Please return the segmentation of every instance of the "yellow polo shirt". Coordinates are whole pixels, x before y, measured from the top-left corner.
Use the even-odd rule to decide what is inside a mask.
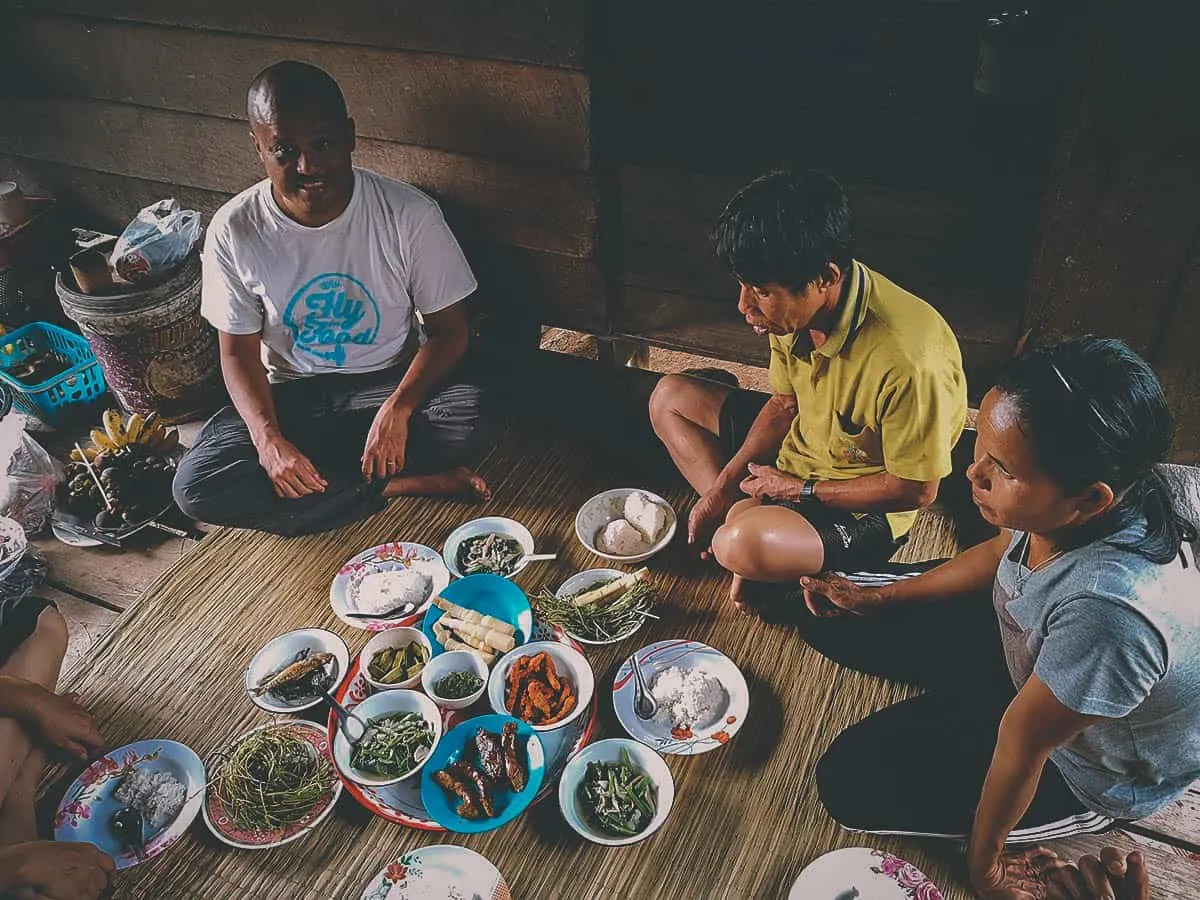
[[[848,479],[886,472],[906,480],[925,481],[939,480],[951,472],[951,451],[964,427],[967,406],[966,383],[957,339],[936,309],[856,260],[851,265],[849,286],[840,304],[833,329],[822,347],[813,350],[807,330],[786,337],[771,335],[770,385],[774,393],[796,396],[799,412],[781,446],[776,467],[799,478]],[[916,510],[887,514],[894,538],[907,533],[917,514]]]

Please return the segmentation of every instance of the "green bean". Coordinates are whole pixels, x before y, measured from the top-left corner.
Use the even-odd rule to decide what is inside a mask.
[[[351,764],[358,770],[381,777],[395,776],[411,770],[417,763],[416,753],[423,748],[427,750],[433,746],[433,730],[420,714],[414,711],[372,719],[369,724],[372,732],[369,737],[354,748],[351,757]]]
[[[625,837],[641,833],[652,821],[656,811],[657,791],[650,777],[634,764],[627,751],[622,748],[618,762],[588,762],[586,773],[577,790],[577,794],[587,818],[601,831],[612,836]]]

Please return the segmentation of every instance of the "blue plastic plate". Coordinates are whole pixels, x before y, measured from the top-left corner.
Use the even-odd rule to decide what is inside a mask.
[[[456,604],[509,623],[516,629],[515,641],[519,645],[528,641],[533,627],[533,617],[529,602],[523,591],[510,580],[493,574],[475,574],[452,582],[440,591],[440,596]],[[445,651],[434,633],[432,625],[441,618],[445,611],[431,603],[422,622],[421,629],[431,643],[435,656]]]
[[[461,833],[480,833],[503,826],[517,817],[533,802],[543,781],[545,766],[544,751],[540,739],[530,726],[513,717],[502,715],[485,715],[469,719],[445,734],[421,772],[421,800],[428,814],[439,824],[451,831]],[[527,758],[528,782],[523,791],[515,792],[506,787],[497,787],[493,792],[493,800],[498,816],[479,820],[467,820],[456,813],[459,800],[448,797],[447,793],[432,780],[433,773],[466,756],[469,761],[475,761],[474,738],[479,727],[498,734],[509,721],[518,723],[517,749],[524,749]]]

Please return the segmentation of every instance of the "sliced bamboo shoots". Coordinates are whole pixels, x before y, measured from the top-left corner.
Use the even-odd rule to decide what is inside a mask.
[[[574,598],[573,602],[575,606],[580,607],[602,602],[615,597],[626,591],[645,578],[650,573],[646,566],[636,571],[622,576],[613,581],[596,588],[587,591]]]

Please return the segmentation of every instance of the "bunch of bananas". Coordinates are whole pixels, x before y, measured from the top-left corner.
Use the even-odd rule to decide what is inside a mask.
[[[145,417],[136,412],[124,419],[118,410],[108,409],[103,415],[103,429],[93,428],[90,434],[92,445],[83,448],[83,458],[78,450],[71,450],[71,459],[78,462],[94,462],[98,455],[117,451],[123,447],[137,445],[145,448],[149,454],[161,456],[168,454],[178,445],[179,435],[176,429],[166,427],[154,412]]]

